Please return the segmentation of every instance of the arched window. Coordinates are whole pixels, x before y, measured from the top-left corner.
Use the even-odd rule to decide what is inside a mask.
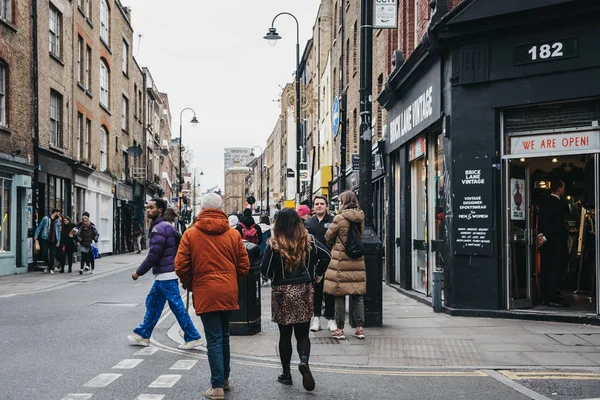
[[[110,72],[107,64],[105,60],[101,59],[100,62],[100,103],[109,110],[109,99],[110,91],[109,93],[110,81]]]
[[[108,167],[108,132],[105,126],[101,126],[100,131],[100,170],[101,172],[105,171]]]
[[[100,0],[100,37],[108,46],[109,42],[110,14],[110,9],[108,5],[107,0]]]

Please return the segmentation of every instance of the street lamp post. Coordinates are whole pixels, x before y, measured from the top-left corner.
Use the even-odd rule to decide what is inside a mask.
[[[301,154],[300,145],[301,137],[300,114],[300,76],[299,72],[300,66],[300,53],[299,30],[299,24],[297,18],[292,14],[288,12],[281,12],[273,18],[272,24],[264,38],[274,45],[281,37],[277,32],[274,26],[275,20],[281,15],[287,15],[292,17],[296,23],[297,32],[296,51],[296,63],[295,86],[296,87],[295,94],[295,99],[296,105],[295,107],[296,131],[296,199],[299,203],[300,193],[300,162]]]
[[[260,156],[260,212],[262,215],[263,211],[263,202],[264,198],[263,187],[263,150],[260,146],[256,145],[251,149],[250,157],[254,157],[253,148],[257,148],[261,151]]]
[[[179,136],[179,194],[178,198],[180,215],[183,207],[183,164],[182,151],[183,147],[182,142],[182,118],[183,112],[187,110],[192,111],[194,115],[190,122],[190,123],[194,124],[198,124],[199,122],[197,119],[195,111],[191,108],[188,107],[183,109],[180,113]]]

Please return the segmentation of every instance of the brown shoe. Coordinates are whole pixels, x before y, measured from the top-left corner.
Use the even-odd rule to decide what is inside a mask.
[[[229,379],[225,379],[224,381],[224,385],[223,389],[225,393],[226,392],[230,391],[231,387],[230,381]]]
[[[224,393],[224,389],[222,388],[209,388],[204,392],[204,396],[209,399],[214,400],[224,400],[225,398]]]

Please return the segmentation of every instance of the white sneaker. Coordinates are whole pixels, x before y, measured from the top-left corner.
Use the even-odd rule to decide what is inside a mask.
[[[328,325],[327,325],[330,332],[335,332],[337,330],[337,326],[335,320],[331,319],[333,320],[328,320]]]
[[[311,331],[315,332],[320,330],[320,317],[316,316],[314,316],[310,326],[310,331]]]
[[[84,272],[85,270],[86,272],[90,270],[90,267],[89,266],[85,266],[84,268]]]
[[[200,339],[190,341],[180,345],[177,347],[180,349],[188,350],[189,349],[195,349],[202,346],[203,347],[205,346],[205,342],[204,340],[200,338]]]
[[[54,270],[50,270],[50,274],[55,274]]]
[[[142,338],[140,335],[134,333],[133,335],[128,335],[127,338],[129,340],[130,344],[139,346],[148,347],[150,343],[150,341],[151,340]]]

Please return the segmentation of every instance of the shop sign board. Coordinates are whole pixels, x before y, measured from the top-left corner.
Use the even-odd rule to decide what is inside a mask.
[[[455,182],[454,195],[457,200],[454,219],[454,253],[458,255],[493,255],[493,227],[494,217],[492,204],[493,200],[492,165],[491,158],[477,158],[468,160],[460,160],[455,168],[458,176]]]
[[[516,136],[510,138],[510,154],[515,155],[522,156],[546,154],[549,155],[583,153],[600,152],[600,132],[595,131],[590,132],[562,133],[542,135]]]
[[[373,0],[373,5],[374,17],[373,28],[378,29],[396,29],[397,27],[398,4],[398,0]]]
[[[303,182],[309,182],[310,180],[309,171],[306,169],[301,169],[300,172],[300,181]]]
[[[400,99],[388,112],[388,136],[387,151],[392,152],[409,141],[441,117],[441,71],[440,62],[438,61],[410,88],[404,91]]]
[[[511,220],[526,220],[526,214],[525,210],[527,209],[526,198],[526,193],[525,180],[521,179],[511,178]]]
[[[360,169],[360,157],[358,153],[353,153],[351,154],[352,170],[355,171],[359,171]]]

